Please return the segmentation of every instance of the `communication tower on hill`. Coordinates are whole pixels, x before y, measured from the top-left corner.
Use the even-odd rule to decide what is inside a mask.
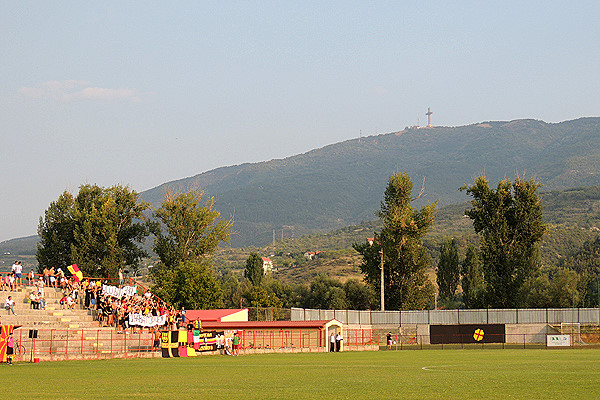
[[[424,114],[428,117],[428,123],[427,127],[430,128],[432,128],[433,127],[431,123],[431,116],[433,113],[430,109],[430,107],[428,107],[428,112]]]

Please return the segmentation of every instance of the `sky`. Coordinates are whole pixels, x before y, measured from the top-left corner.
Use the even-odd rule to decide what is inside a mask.
[[[408,125],[426,125],[426,109],[431,106],[433,125],[458,126],[484,121],[530,118],[553,122],[600,115],[600,23],[600,4],[596,1],[250,1],[13,1],[0,4],[0,241],[35,234],[40,216],[64,190],[75,194],[81,184],[127,185],[137,192],[223,166],[287,157],[348,139],[401,130]]]

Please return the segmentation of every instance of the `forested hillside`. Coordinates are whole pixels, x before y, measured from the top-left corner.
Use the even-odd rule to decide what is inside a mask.
[[[469,200],[458,188],[473,181],[474,176],[485,174],[492,182],[519,174],[534,177],[544,185],[544,190],[555,190],[600,184],[600,118],[583,118],[554,124],[533,120],[519,120],[508,122],[485,122],[467,126],[412,129],[342,142],[288,158],[220,168],[191,177],[167,183],[142,193],[143,199],[158,206],[167,188],[185,191],[193,186],[216,198],[216,207],[224,216],[235,220],[232,242],[234,246],[250,245],[261,246],[271,242],[274,229],[278,238],[282,230],[285,237],[328,231],[372,219],[389,176],[398,171],[406,171],[418,187],[424,181],[425,195],[420,202],[439,200],[441,206]]]
[[[358,253],[351,248],[352,244],[363,242],[375,232],[381,230],[381,222],[372,220],[325,233],[314,234],[280,240],[260,248],[223,248],[215,257],[215,264],[221,272],[235,271],[239,274],[243,268],[245,260],[250,251],[256,250],[265,256],[271,256],[278,271],[273,275],[288,282],[300,282],[312,279],[321,272],[340,279],[360,277]],[[544,219],[548,226],[540,250],[543,266],[549,268],[556,265],[566,257],[577,252],[586,241],[593,240],[600,236],[600,186],[577,188],[562,191],[542,191],[541,196],[544,206]],[[440,247],[444,239],[456,238],[459,246],[460,256],[464,257],[466,248],[469,243],[477,244],[477,239],[470,219],[464,216],[464,211],[470,207],[469,202],[439,207],[432,229],[424,239],[424,243],[432,259],[432,268],[436,265]],[[324,253],[315,260],[307,260],[303,254],[308,251],[320,251]]]

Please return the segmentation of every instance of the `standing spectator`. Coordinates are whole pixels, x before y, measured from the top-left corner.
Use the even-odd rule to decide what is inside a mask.
[[[64,273],[61,268],[58,268],[57,273],[58,285],[59,283],[60,288],[64,290],[66,287],[67,281]]]
[[[14,341],[13,334],[11,331],[7,342],[6,356],[7,354],[7,365],[13,365],[12,362],[13,355],[14,351]]]
[[[336,352],[340,352],[342,349],[342,344],[343,338],[340,331],[337,335],[336,338]]]
[[[14,310],[14,305],[15,303],[13,299],[12,301],[12,296],[8,296],[8,297],[5,302],[4,307],[8,312],[9,316],[11,311],[12,311],[13,315],[17,315],[16,314]]]
[[[160,347],[160,335],[161,337],[160,331],[158,328],[158,326],[154,326],[153,329],[153,343],[152,350],[154,351],[159,349]]]
[[[87,279],[83,282],[83,286],[85,294],[84,306],[87,310],[90,306],[90,302],[92,293],[92,286],[88,280]]]
[[[392,338],[391,332],[388,332],[387,337],[386,335],[387,350],[391,350]]]
[[[33,269],[31,269],[28,275],[29,285],[35,285],[35,274]]]
[[[41,293],[42,297],[44,294],[44,288],[45,284],[44,279],[40,276],[38,280],[37,279],[37,284],[36,284],[38,292]]]
[[[43,272],[43,278],[45,282],[45,285],[48,286],[50,285],[50,270],[46,267],[44,267]]]
[[[91,283],[94,283],[92,282],[91,281],[90,288],[90,298],[89,302],[91,310],[96,308],[96,302],[97,298],[96,294],[97,286]]]
[[[233,351],[233,355],[235,356],[239,356],[239,350],[240,340],[237,330],[234,334],[233,340],[232,341]]]
[[[332,332],[330,338],[330,352],[335,352],[336,340],[335,333]]]
[[[16,291],[16,284],[15,273],[13,272],[12,271],[9,275],[9,283],[10,291]]]
[[[49,282],[49,286],[54,286],[52,287],[57,288],[57,281],[56,279],[54,267],[51,267],[48,271]]]
[[[12,272],[14,273],[16,282],[15,286],[15,290],[19,285],[20,284],[25,284],[22,280],[22,265],[20,261],[15,261],[15,262],[12,267]]]
[[[3,278],[2,281],[2,290],[4,291],[6,287],[6,290],[10,290],[10,274],[12,273],[6,273]]]
[[[122,287],[124,282],[123,273],[123,272],[122,268],[119,268],[118,275],[119,282],[119,286]]]

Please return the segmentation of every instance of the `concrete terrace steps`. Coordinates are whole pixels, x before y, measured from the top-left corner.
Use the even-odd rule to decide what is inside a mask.
[[[8,311],[3,309],[0,318],[2,324],[21,325],[25,328],[42,329],[93,328],[98,328],[98,322],[94,320],[91,310],[81,309],[78,301],[74,309],[61,308],[63,307],[58,303],[63,296],[62,290],[50,287],[44,287],[44,297],[46,300],[46,308],[40,310],[36,309],[32,309],[28,301],[30,293],[35,289],[32,285],[12,292],[8,291],[0,291],[2,305],[10,294],[15,302],[15,312],[17,315],[8,314]]]
[[[4,302],[10,294],[14,299],[16,316],[9,315],[5,309],[0,310],[0,324],[21,325],[14,333],[25,353],[17,353],[16,360],[28,360],[33,357],[48,360],[128,357],[130,356],[153,357],[160,356],[160,351],[152,351],[153,336],[148,330],[136,333],[117,333],[114,327],[100,327],[98,321],[95,321],[93,311],[82,309],[78,299],[75,309],[63,309],[58,302],[63,295],[62,290],[49,287],[44,287],[44,296],[46,300],[46,309],[42,310],[31,309],[28,300],[29,296],[34,289],[31,285],[14,292],[0,291],[0,301]],[[28,337],[30,328],[38,330],[38,338],[34,340]]]

